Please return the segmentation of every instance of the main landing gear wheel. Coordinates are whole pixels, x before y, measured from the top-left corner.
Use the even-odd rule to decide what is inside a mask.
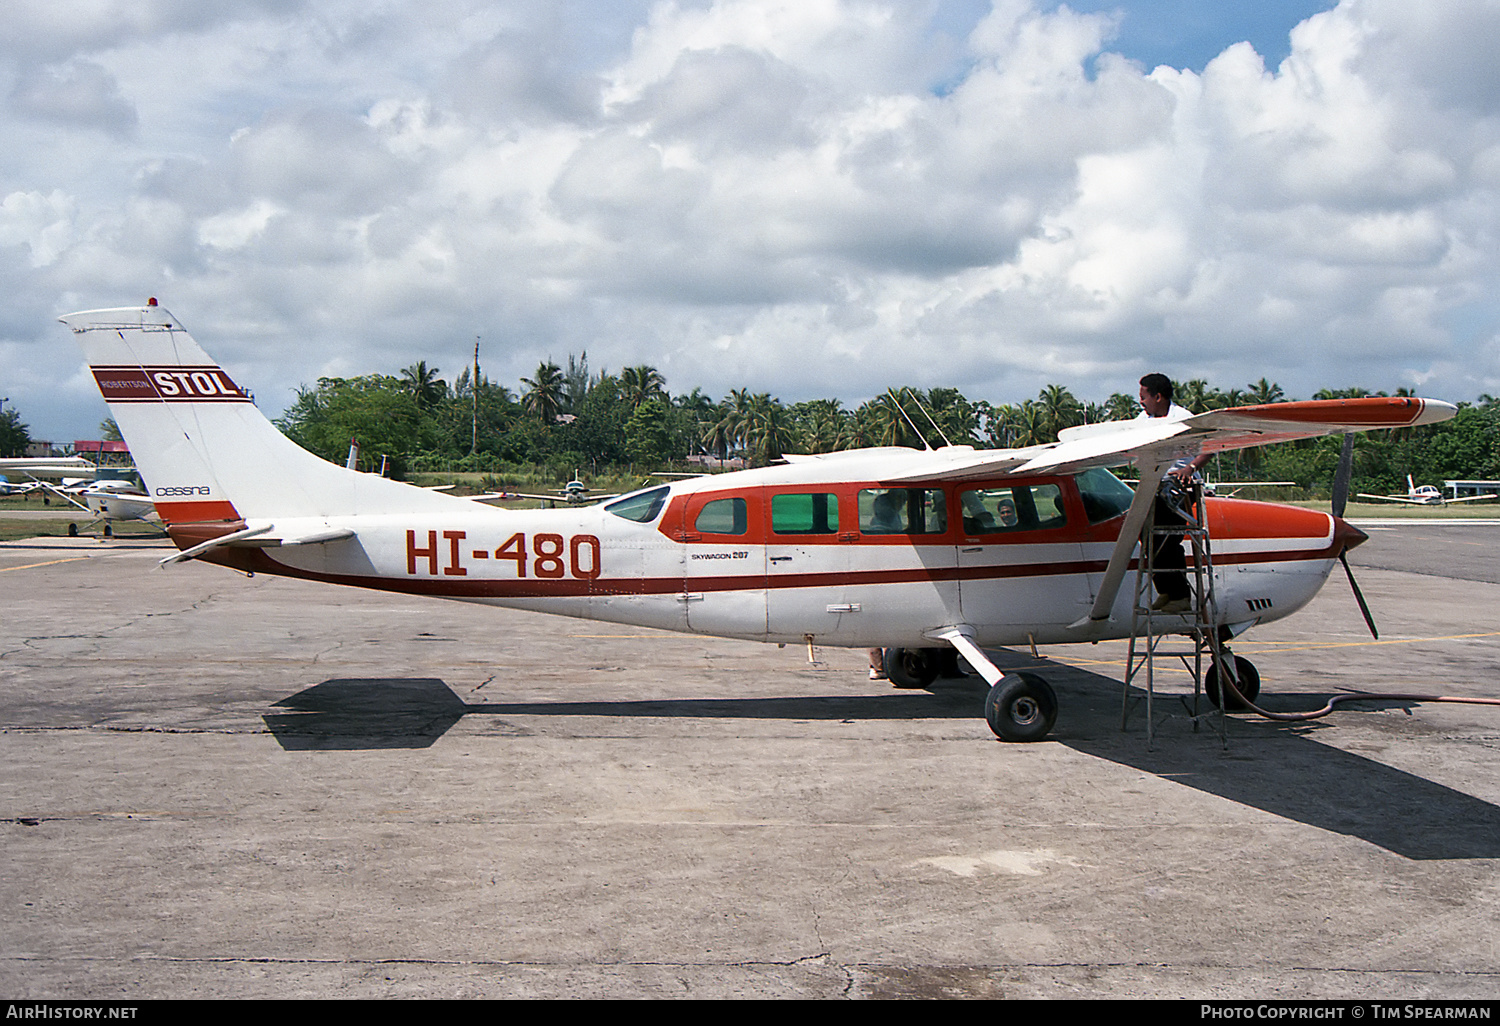
[[[989,691],[985,704],[986,720],[996,735],[1006,741],[1023,742],[1041,740],[1056,724],[1057,702],[1054,691],[1044,679],[1034,674],[1023,672],[1015,672],[1004,676]]]
[[[1231,689],[1224,690],[1224,708],[1228,711],[1240,711],[1248,708],[1245,702],[1254,702],[1260,694],[1260,679],[1257,669],[1249,660],[1239,656],[1233,656],[1233,662],[1236,678]],[[1210,665],[1204,681],[1205,694],[1216,708],[1220,703],[1220,680],[1227,675],[1228,669],[1215,662]],[[1234,691],[1238,691],[1245,703],[1235,697]]]
[[[883,656],[886,675],[893,687],[904,689],[926,689],[937,679],[941,668],[935,653],[939,650],[929,649],[886,648]]]

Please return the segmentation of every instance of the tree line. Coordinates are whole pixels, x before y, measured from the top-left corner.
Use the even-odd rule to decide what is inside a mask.
[[[474,471],[496,474],[548,466],[557,478],[577,470],[598,473],[662,469],[696,454],[764,466],[787,453],[815,453],[873,446],[938,446],[1021,447],[1055,441],[1060,431],[1073,425],[1134,418],[1141,410],[1135,396],[1116,392],[1102,402],[1082,401],[1063,385],[1046,385],[1034,398],[1008,404],[969,399],[955,388],[894,388],[851,409],[833,397],[788,404],[768,393],[736,389],[716,402],[699,388],[673,396],[662,373],[648,364],[625,368],[617,374],[590,371],[586,352],[561,364],[544,360],[516,391],[465,368],[450,385],[423,361],[396,374],[324,379],[302,390],[277,425],[298,443],[331,460],[341,461],[353,436],[367,457],[387,456],[395,473]],[[1354,472],[1362,490],[1385,491],[1404,486],[1408,472],[1428,482],[1452,478],[1500,478],[1500,400],[1486,394],[1448,423],[1404,431],[1357,435]],[[1341,440],[1332,437],[1225,454],[1210,472],[1220,479],[1292,480],[1309,491],[1330,488]],[[1175,383],[1175,402],[1195,413],[1228,407],[1289,401],[1280,385],[1263,378],[1242,388],[1218,389],[1202,378]],[[1317,392],[1312,399],[1344,398],[1388,393],[1355,387]]]
[[[359,439],[364,469],[378,469],[384,459],[391,474],[464,472],[563,480],[576,471],[598,474],[636,473],[668,468],[694,454],[764,466],[787,453],[817,453],[872,446],[938,446],[1021,447],[1055,441],[1060,430],[1079,424],[1134,418],[1140,411],[1135,396],[1117,392],[1101,403],[1082,401],[1063,385],[1045,385],[1034,398],[1008,404],[969,399],[955,388],[893,388],[851,410],[833,397],[788,404],[769,394],[737,389],[716,402],[699,388],[672,396],[663,375],[649,364],[625,368],[617,374],[590,370],[586,353],[561,365],[545,360],[515,390],[465,368],[450,385],[436,368],[419,361],[397,374],[323,379],[301,390],[276,425],[295,441],[328,460],[342,464],[352,439]],[[1500,479],[1500,400],[1485,394],[1444,425],[1356,435],[1355,476],[1359,490],[1384,492],[1404,487],[1407,473],[1428,484],[1455,478]],[[1208,473],[1219,480],[1291,480],[1312,494],[1330,489],[1341,440],[1327,437],[1222,455]],[[1175,402],[1195,413],[1232,406],[1289,401],[1280,386],[1264,378],[1243,388],[1219,389],[1200,378],[1175,384]],[[14,407],[0,415],[0,455],[20,455],[30,437]],[[1357,387],[1316,392],[1312,399],[1386,394]],[[105,437],[118,437],[112,421],[104,422]]]

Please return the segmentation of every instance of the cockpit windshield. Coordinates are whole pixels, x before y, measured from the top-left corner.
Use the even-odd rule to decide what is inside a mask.
[[[659,515],[667,500],[670,490],[666,485],[652,489],[627,495],[604,506],[604,510],[624,519],[639,523],[649,523]]]
[[[1123,514],[1128,510],[1134,498],[1134,492],[1130,487],[1105,468],[1095,468],[1076,475],[1076,481],[1090,524],[1097,524]]]

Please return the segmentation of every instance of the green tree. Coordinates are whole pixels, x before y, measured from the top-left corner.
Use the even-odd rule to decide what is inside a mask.
[[[634,408],[625,426],[625,448],[631,462],[652,466],[661,464],[670,458],[672,446],[668,422],[668,408],[662,400],[653,397],[645,400]]]
[[[19,413],[15,408],[0,410],[0,457],[20,457],[25,455],[26,448],[31,440],[27,425],[21,421]]]
[[[1264,377],[1247,386],[1248,393],[1246,397],[1252,405],[1256,405],[1276,403],[1286,401],[1284,392],[1278,384],[1269,381]]]
[[[297,398],[276,424],[296,443],[329,461],[343,464],[351,439],[359,439],[363,463],[378,468],[381,455],[391,458],[394,474],[403,474],[410,455],[433,447],[438,440],[437,421],[424,415],[416,399],[399,379],[385,375],[371,375],[357,378],[320,378],[315,389],[300,389]]]
[[[400,378],[402,385],[414,398],[421,409],[425,411],[433,408],[442,400],[448,396],[448,385],[438,377],[439,369],[435,367],[429,368],[424,361],[419,361],[401,371]]]
[[[647,365],[624,368],[619,377],[621,394],[633,410],[648,400],[659,397],[665,398],[665,379],[655,368]]]
[[[1050,384],[1042,389],[1036,401],[1040,415],[1040,441],[1055,441],[1060,431],[1083,422],[1083,406],[1065,386]]]
[[[538,417],[545,426],[554,423],[565,402],[565,386],[561,368],[549,360],[539,364],[533,379],[522,378],[521,383],[529,387],[523,397],[523,403],[527,411]]]

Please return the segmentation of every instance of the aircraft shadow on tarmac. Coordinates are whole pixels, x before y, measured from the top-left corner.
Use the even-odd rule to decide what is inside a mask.
[[[1159,732],[1154,751],[1146,750],[1142,704],[1134,708],[1129,732],[1119,730],[1121,687],[1119,681],[1060,663],[1045,668],[1063,709],[1050,739],[1078,751],[1310,826],[1358,838],[1405,857],[1420,860],[1500,857],[1500,807],[1409,773],[1312,740],[1310,725],[1277,723],[1246,715],[1232,718],[1227,751],[1209,723],[1193,736],[1181,721],[1171,732]],[[932,690],[856,696],[503,703],[467,704],[438,678],[329,679],[274,704],[288,711],[265,715],[266,726],[287,751],[428,748],[464,716],[633,717],[781,720],[975,719],[981,717],[985,686],[976,677],[937,683]],[[1328,696],[1299,694],[1278,702],[1275,696],[1262,696],[1267,707],[1317,708]],[[1001,652],[995,662],[1004,669],[1036,663],[1019,652]],[[1176,700],[1157,697],[1157,721],[1168,711],[1186,712]],[[1336,716],[1360,715],[1360,707],[1344,706]],[[505,723],[512,734],[528,731]]]

